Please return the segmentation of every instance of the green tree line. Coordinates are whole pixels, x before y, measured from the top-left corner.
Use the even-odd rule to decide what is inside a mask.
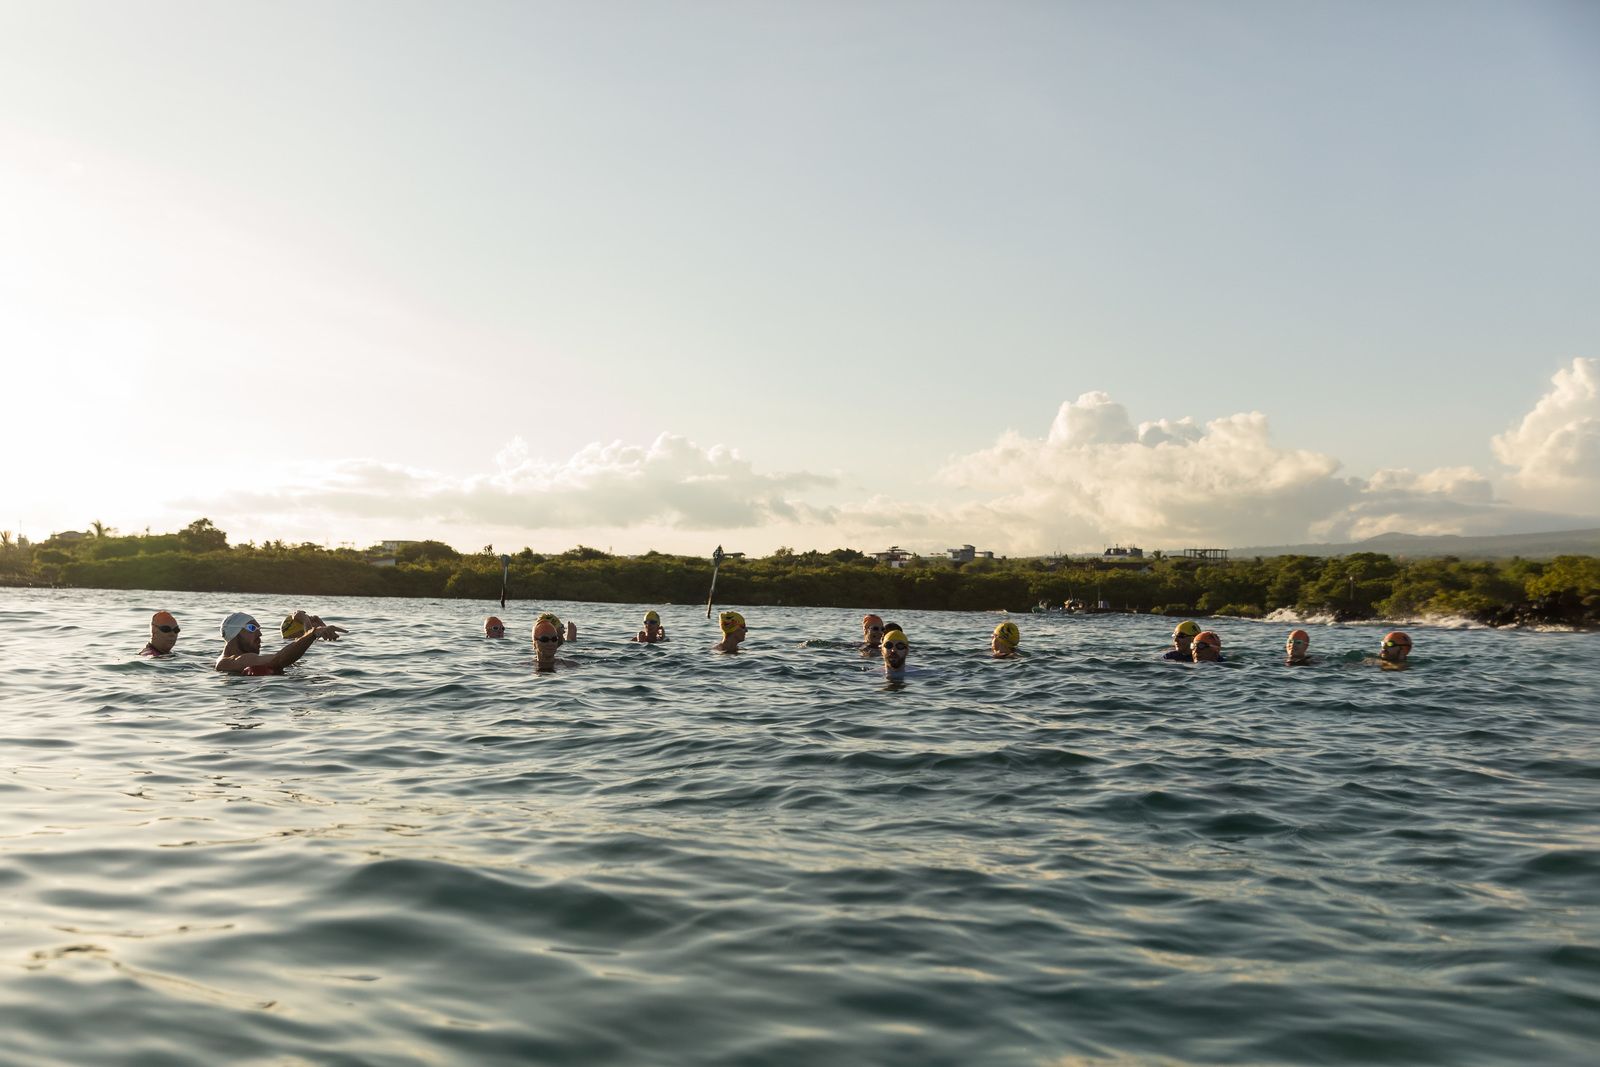
[[[1261,616],[1282,608],[1349,619],[1457,614],[1498,623],[1537,617],[1592,624],[1600,620],[1600,560],[1586,556],[1488,561],[1441,558],[1406,560],[1369,552],[1337,557],[1284,556],[1216,563],[1171,558],[1112,562],[1033,559],[913,560],[896,568],[851,549],[801,552],[781,549],[769,557],[724,561],[718,582],[718,601],[736,604],[1026,611],[1037,604],[1105,603],[1115,610],[1176,614]],[[0,531],[0,584],[269,594],[446,597],[491,601],[499,597],[502,564],[493,549],[465,555],[436,540],[406,544],[391,561],[378,546],[364,550],[278,542],[234,545],[206,518],[175,533],[122,536],[97,521],[90,536],[32,544]],[[555,555],[524,549],[512,555],[509,573],[512,597],[636,603],[697,603],[706,596],[711,568],[708,559],[652,552],[630,558],[582,546]]]

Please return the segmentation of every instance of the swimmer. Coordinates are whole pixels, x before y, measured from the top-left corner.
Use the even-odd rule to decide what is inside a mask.
[[[1162,659],[1167,660],[1188,662],[1192,661],[1191,643],[1194,637],[1201,632],[1201,627],[1193,620],[1182,620],[1175,628],[1172,635],[1173,648],[1164,653]]]
[[[724,611],[719,614],[719,625],[724,640],[712,646],[712,650],[728,653],[738,652],[740,643],[745,640],[748,628],[744,617],[736,611]]]
[[[1407,660],[1412,647],[1412,641],[1406,633],[1399,631],[1394,631],[1385,635],[1378,658],[1379,665],[1386,670],[1407,670]]]
[[[214,665],[218,672],[251,676],[283,674],[283,669],[297,661],[318,638],[329,641],[337,639],[336,628],[324,625],[307,630],[296,639],[271,656],[261,654],[261,629],[254,617],[242,612],[234,612],[226,617],[221,624],[221,635],[226,643],[223,652]]]
[[[667,640],[667,633],[661,624],[659,615],[655,610],[650,610],[645,613],[643,620],[643,627],[632,640],[641,643],[652,643]]]
[[[151,631],[149,641],[140,652],[139,656],[162,657],[172,654],[180,630],[177,620],[169,612],[162,610],[153,614],[151,618]]]
[[[505,634],[505,626],[502,620],[492,615],[485,618],[483,625],[484,634],[485,638],[503,638]]]
[[[280,627],[281,634],[284,638],[292,640],[302,636],[306,631],[321,628],[332,631],[332,635],[322,638],[329,641],[337,640],[338,636],[349,632],[345,628],[327,625],[320,617],[309,614],[302,610],[297,610],[286,616]]]
[[[906,662],[909,651],[909,643],[905,634],[898,628],[885,633],[882,638],[882,657],[886,673],[903,673],[906,669]]]
[[[1018,646],[1020,642],[1020,631],[1015,623],[1007,621],[999,624],[993,630],[991,640],[991,652],[992,658],[1011,658],[1018,656]]]
[[[1193,662],[1197,663],[1208,662],[1225,662],[1224,657],[1221,652],[1222,643],[1219,636],[1214,631],[1204,630],[1194,635],[1191,646]]]
[[[904,627],[897,623],[886,620],[883,624],[885,633],[891,630],[900,630],[904,631]]]
[[[864,657],[876,655],[879,651],[883,636],[886,630],[883,619],[875,614],[868,614],[863,616],[861,623],[862,627],[862,642],[861,653]]]
[[[1309,642],[1309,634],[1301,629],[1294,629],[1288,636],[1285,647],[1286,665],[1307,665],[1312,662],[1308,654]]]
[[[568,638],[565,635],[570,628],[564,628],[559,618],[552,613],[546,612],[540,614],[532,628],[532,644],[536,659],[535,669],[542,672],[551,671],[557,666],[576,666],[576,662],[566,659],[557,659],[557,653]]]

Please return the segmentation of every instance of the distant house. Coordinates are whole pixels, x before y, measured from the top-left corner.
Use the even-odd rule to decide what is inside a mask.
[[[873,553],[873,558],[881,562],[887,563],[890,567],[898,569],[903,568],[906,561],[913,558],[913,554],[906,551],[896,546],[892,546],[888,549],[880,552]]]
[[[995,557],[995,553],[990,550],[980,550],[975,553],[976,558],[993,560]]]
[[[87,532],[70,530],[52,534],[46,543],[69,543],[84,540],[90,536]]]
[[[385,554],[390,555],[395,555],[404,547],[420,543],[414,540],[386,540],[380,543]]]
[[[1218,548],[1188,548],[1183,551],[1183,558],[1202,560],[1212,562],[1226,562],[1229,557],[1229,550]]]
[[[956,562],[970,562],[974,559],[976,554],[974,546],[970,544],[966,544],[956,548],[951,548],[947,550],[948,555],[950,560]]]
[[[1144,555],[1143,549],[1135,546],[1114,545],[1105,549],[1102,558],[1113,559],[1142,559]]]

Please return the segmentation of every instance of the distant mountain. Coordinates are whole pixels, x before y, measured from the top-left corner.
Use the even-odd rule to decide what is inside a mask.
[[[1286,555],[1337,556],[1360,552],[1373,552],[1412,558],[1439,556],[1470,558],[1547,557],[1565,554],[1600,555],[1600,528],[1554,532],[1487,536],[1418,535],[1390,532],[1352,543],[1327,543],[1237,548],[1230,550],[1234,559]]]

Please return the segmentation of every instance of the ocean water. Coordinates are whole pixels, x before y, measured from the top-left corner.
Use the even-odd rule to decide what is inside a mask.
[[[1354,661],[1377,647],[1381,626],[1312,627],[1316,668],[1280,666],[1285,625],[1218,620],[1231,664],[1200,668],[1156,661],[1171,623],[1151,618],[1022,616],[1024,660],[985,659],[993,615],[889,612],[909,633],[916,672],[894,681],[850,650],[860,611],[750,608],[748,652],[714,655],[712,626],[692,607],[661,606],[670,643],[630,645],[643,606],[379,600],[0,589],[0,1064],[1142,1064],[1217,1063],[1590,1064],[1600,1061],[1600,643],[1593,635],[1414,628],[1415,667],[1393,674]],[[317,645],[283,678],[239,679],[213,673],[219,618],[238,606],[269,623],[298,605],[351,628],[343,642]],[[570,669],[533,674],[527,630],[544,607],[580,624]],[[176,612],[184,630],[172,660],[136,659],[154,609]],[[504,616],[514,637],[496,643],[478,636],[487,611]]]

